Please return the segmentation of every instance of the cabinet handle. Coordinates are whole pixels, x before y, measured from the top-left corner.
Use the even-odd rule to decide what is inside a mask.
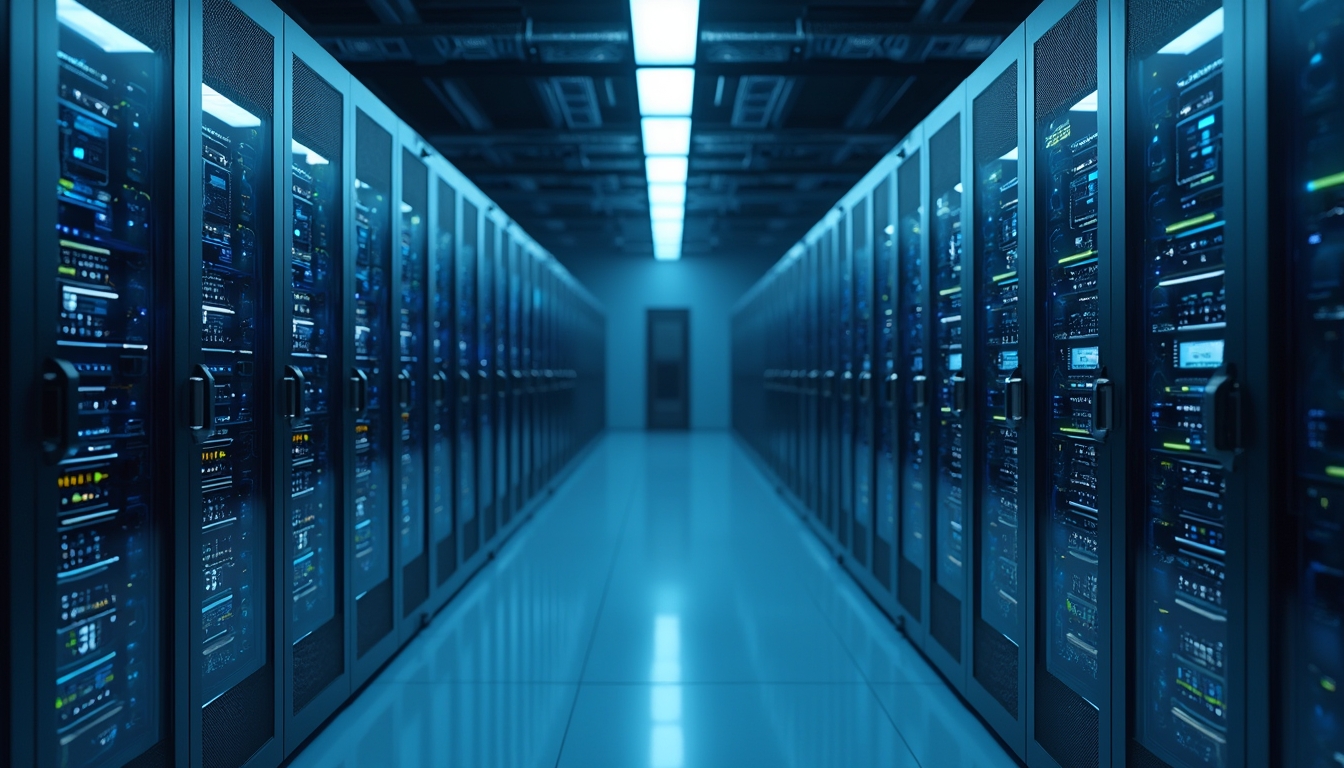
[[[1235,368],[1232,364],[1225,364],[1217,369],[1206,384],[1202,412],[1206,453],[1223,464],[1224,468],[1231,471],[1235,456],[1242,452],[1242,399]]]
[[[45,460],[51,465],[76,454],[79,444],[78,420],[79,400],[79,373],[69,361],[56,358],[47,358],[43,363],[41,396],[42,400],[42,447]]]
[[[960,415],[965,411],[967,403],[967,396],[966,377],[960,374],[955,374],[949,379],[952,387],[951,396],[951,404],[953,411],[956,415]]]
[[[304,413],[304,390],[305,378],[301,370],[292,365],[287,365],[282,383],[282,400],[283,416],[293,421],[303,418]]]
[[[1092,397],[1092,422],[1091,435],[1098,440],[1104,440],[1113,427],[1114,413],[1114,382],[1108,378],[1103,376],[1097,378],[1094,382]]]
[[[859,374],[858,379],[858,398],[860,402],[865,403],[870,402],[872,391],[872,373],[865,371]]]
[[[1005,379],[1004,404],[1006,422],[1016,428],[1025,418],[1026,403],[1025,382],[1019,371],[1015,370]]]
[[[397,384],[398,390],[398,401],[400,409],[404,412],[409,411],[411,404],[411,373],[404,369],[398,375]]]
[[[899,377],[895,372],[887,376],[885,380],[885,385],[883,389],[884,395],[884,405],[889,406],[894,405],[897,399],[897,392]]]
[[[187,379],[189,412],[188,425],[196,442],[203,442],[213,436],[216,417],[215,398],[215,381],[210,371],[204,365],[196,365],[191,376]]]
[[[350,380],[352,395],[351,409],[356,416],[362,416],[366,414],[368,409],[368,375],[361,369],[357,367],[352,369]]]
[[[927,376],[923,374],[916,374],[912,379],[912,406],[917,409],[923,409],[927,403]]]

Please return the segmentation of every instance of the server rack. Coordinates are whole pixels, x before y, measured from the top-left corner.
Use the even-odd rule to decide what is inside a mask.
[[[529,500],[524,494],[521,476],[523,448],[524,396],[523,353],[525,330],[523,319],[523,265],[528,257],[528,248],[515,231],[510,230],[511,243],[508,255],[508,323],[510,330],[508,350],[508,404],[509,444],[507,508],[510,522]]]
[[[350,455],[346,465],[351,595],[352,689],[360,686],[395,652],[399,638],[395,630],[396,587],[401,578],[396,566],[393,518],[393,493],[396,404],[396,356],[393,307],[396,291],[393,250],[396,231],[393,212],[400,178],[397,145],[398,122],[389,110],[356,82],[351,89],[355,110],[354,143],[354,214],[349,222],[353,266],[347,303],[356,316],[346,353],[353,362],[349,374],[353,428],[347,431]]]
[[[839,502],[837,497],[839,470],[839,417],[838,394],[839,333],[835,245],[835,233],[832,225],[821,233],[817,242],[818,297],[818,309],[820,340],[820,357],[823,370],[820,383],[820,475],[821,481],[818,513],[824,527],[832,537],[836,536]]]
[[[480,249],[481,203],[477,198],[464,196],[460,206],[459,242],[455,262],[458,398],[456,410],[456,504],[462,539],[461,554],[464,563],[470,563],[481,547],[477,466],[477,354],[477,273]]]
[[[171,297],[182,265],[169,254],[183,252],[188,236],[185,207],[165,206],[142,218],[146,198],[179,199],[187,187],[185,158],[186,105],[175,96],[186,92],[188,10],[184,4],[158,3],[152,18],[119,4],[92,2],[78,7],[16,1],[0,6],[0,25],[6,41],[5,159],[9,211],[4,262],[7,276],[6,389],[10,429],[6,445],[7,590],[3,711],[9,720],[0,755],[16,764],[166,764],[184,759],[188,743],[185,635],[169,619],[189,597],[176,587],[189,564],[172,556],[187,535],[175,499],[176,414],[162,406],[173,386],[172,354],[183,332],[155,310]],[[113,623],[116,613],[142,620]]]
[[[925,576],[930,558],[930,512],[931,462],[928,437],[931,417],[927,352],[929,348],[928,289],[926,273],[928,231],[924,193],[926,173],[923,126],[918,127],[907,140],[900,151],[904,156],[896,169],[896,211],[897,365],[896,443],[898,524],[897,595],[903,629],[917,647],[923,647],[928,634]]]
[[[402,643],[415,634],[428,616],[426,604],[430,593],[429,521],[426,507],[428,374],[428,311],[427,306],[430,173],[422,158],[430,153],[423,141],[403,124],[400,128],[395,153],[399,155],[394,247],[392,316],[397,328],[394,377],[395,387],[391,405],[393,436],[393,503],[395,567],[400,587],[396,592],[396,622]]]
[[[897,370],[898,319],[897,302],[898,297],[894,167],[882,173],[873,192],[874,282],[874,359],[871,373],[875,404],[873,439],[874,468],[873,473],[873,492],[874,504],[871,573],[877,581],[883,604],[892,615],[897,615],[894,598],[896,556],[899,552],[898,531],[897,417],[898,386],[901,382]]]
[[[429,384],[426,455],[428,464],[426,497],[431,543],[431,607],[442,606],[456,589],[461,559],[458,508],[455,491],[456,453],[455,384],[457,377],[456,295],[455,290],[457,240],[460,227],[460,198],[451,167],[438,155],[430,158],[431,170],[429,289]]]
[[[344,401],[344,340],[350,333],[352,314],[341,310],[347,270],[345,222],[349,215],[353,177],[348,149],[351,126],[350,77],[329,54],[286,19],[282,71],[286,109],[282,147],[288,144],[288,161],[283,168],[281,220],[293,225],[282,229],[281,290],[281,318],[275,338],[282,429],[275,430],[275,454],[281,458],[284,533],[281,570],[284,593],[282,663],[284,753],[290,753],[344,702],[350,691],[346,649],[346,566],[341,472],[347,429]]]
[[[930,302],[930,358],[932,378],[930,519],[931,538],[927,597],[929,642],[925,641],[924,650],[958,690],[964,689],[966,640],[968,625],[968,561],[972,548],[964,526],[970,504],[965,458],[973,455],[974,435],[966,427],[974,418],[975,404],[970,400],[966,372],[974,367],[974,349],[968,343],[965,298],[972,288],[965,255],[964,157],[963,150],[965,88],[963,84],[925,121],[926,218],[928,229],[926,271]]]
[[[523,495],[529,499],[536,494],[535,471],[535,435],[538,421],[537,406],[537,389],[538,379],[536,346],[538,342],[537,327],[537,274],[540,256],[537,252],[529,250],[521,259],[522,298],[522,351],[521,360],[523,379],[520,477]]]
[[[1281,487],[1290,517],[1283,526],[1278,573],[1288,574],[1273,586],[1292,590],[1288,608],[1270,616],[1284,622],[1285,631],[1275,652],[1279,659],[1281,705],[1273,720],[1281,739],[1270,759],[1280,764],[1312,767],[1344,764],[1344,713],[1338,681],[1344,679],[1344,618],[1344,569],[1339,500],[1341,450],[1330,436],[1340,415],[1338,367],[1327,362],[1339,359],[1339,228],[1333,210],[1340,204],[1338,137],[1341,104],[1337,96],[1340,64],[1333,54],[1344,20],[1344,4],[1330,3],[1273,6],[1268,20],[1270,77],[1270,108],[1261,113],[1248,103],[1247,115],[1278,115],[1267,127],[1249,118],[1248,137],[1264,126],[1279,139],[1268,143],[1267,161],[1274,172],[1266,189],[1280,190],[1281,198],[1265,210],[1282,218],[1282,229],[1270,233],[1270,249],[1281,243],[1291,260],[1287,283],[1279,287],[1288,298],[1286,330],[1273,337],[1292,354],[1290,406],[1268,414],[1285,425],[1284,444],[1292,448]],[[1247,35],[1248,69],[1258,45]]]
[[[871,562],[873,515],[874,425],[873,374],[873,234],[871,224],[873,219],[871,194],[866,192],[850,211],[853,297],[853,373],[854,421],[852,503],[852,517],[850,527],[850,551],[865,574]]]
[[[835,257],[834,266],[838,292],[837,318],[838,326],[836,366],[838,419],[836,480],[839,504],[834,519],[833,533],[842,551],[849,548],[854,516],[855,413],[854,402],[854,307],[852,214],[850,210],[842,208],[835,232]]]
[[[495,338],[498,320],[496,315],[495,278],[498,243],[498,227],[492,206],[484,212],[481,249],[478,253],[476,278],[477,312],[477,337],[475,341],[477,385],[477,483],[478,513],[481,529],[481,544],[484,548],[494,539],[497,527],[497,510],[495,485],[496,441],[496,405],[494,395],[494,381]]]
[[[814,241],[805,244],[798,268],[806,326],[804,333],[806,378],[802,400],[804,432],[802,441],[804,446],[804,503],[814,518],[820,519],[822,510],[822,483],[821,474],[824,452],[822,444],[822,406],[821,389],[823,384],[824,364],[821,358],[822,334],[819,300],[819,249]]]
[[[512,332],[509,319],[508,289],[509,273],[508,266],[509,252],[513,246],[507,221],[501,221],[497,228],[497,239],[493,262],[493,297],[496,328],[493,359],[494,368],[492,372],[494,393],[493,402],[495,431],[494,483],[495,515],[497,530],[502,532],[506,528],[510,515],[509,502],[509,389],[510,337]]]
[[[285,505],[273,426],[282,423],[275,365],[284,271],[282,228],[277,225],[285,192],[280,185],[291,155],[282,144],[282,85],[278,65],[283,59],[283,15],[270,3],[211,0],[193,11],[202,47],[193,59],[189,140],[194,164],[189,201],[189,225],[194,234],[188,251],[187,344],[179,377],[190,414],[187,471],[190,610],[190,665],[191,764],[209,766],[263,765],[278,762],[282,753],[281,617],[286,593],[275,553],[290,533],[281,516],[268,513]]]
[[[1031,604],[1022,585],[1029,582],[1030,569],[1024,551],[1032,529],[1031,459],[1036,455],[1027,405],[1034,360],[1030,332],[1022,334],[1022,308],[1036,306],[1032,291],[1031,229],[1023,225],[1020,169],[1026,148],[1023,94],[1025,89],[1024,34],[1019,28],[967,80],[969,129],[967,134],[970,225],[965,236],[973,289],[969,306],[975,360],[969,369],[974,415],[969,423],[977,436],[968,469],[973,490],[966,520],[974,545],[971,550],[970,663],[966,692],[968,698],[1017,754],[1025,754],[1026,626]]]

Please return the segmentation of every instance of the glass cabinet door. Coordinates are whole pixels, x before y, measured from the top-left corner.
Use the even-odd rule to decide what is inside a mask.
[[[395,418],[397,466],[397,502],[396,523],[399,539],[399,563],[404,569],[403,612],[414,610],[428,595],[427,518],[425,499],[426,465],[426,392],[428,381],[426,358],[426,313],[429,171],[413,151],[402,148],[402,187],[399,197],[398,327]]]
[[[901,383],[897,371],[897,310],[898,290],[896,266],[896,230],[892,215],[892,180],[884,179],[873,192],[873,221],[875,290],[874,303],[876,344],[872,386],[877,403],[874,443],[875,460],[874,493],[875,510],[872,569],[879,582],[888,589],[892,587],[893,555],[897,550],[897,506],[898,502],[896,427],[897,387]]]
[[[472,557],[480,545],[476,467],[476,372],[478,367],[476,334],[477,310],[476,300],[477,294],[476,278],[478,256],[479,210],[473,203],[463,199],[460,241],[455,266],[458,399],[457,405],[456,492],[457,513],[462,525],[462,557],[464,561]]]
[[[897,340],[897,456],[900,552],[898,597],[903,606],[918,621],[922,615],[922,582],[928,567],[927,554],[929,514],[929,424],[926,400],[928,396],[926,349],[927,341],[925,267],[922,226],[921,152],[915,150],[897,170],[896,266],[898,291],[896,328]]]
[[[437,220],[432,239],[430,266],[430,332],[429,370],[432,377],[428,417],[428,503],[430,535],[436,549],[435,585],[443,585],[457,568],[456,505],[454,501],[453,463],[454,448],[453,393],[457,340],[455,335],[454,294],[457,194],[445,180],[435,179]]]

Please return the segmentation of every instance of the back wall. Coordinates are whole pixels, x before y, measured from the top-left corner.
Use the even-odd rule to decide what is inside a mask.
[[[676,262],[657,262],[651,257],[619,256],[572,256],[560,261],[600,301],[607,313],[607,424],[614,429],[644,429],[646,418],[646,309],[688,308],[690,317],[690,421],[692,429],[726,429],[730,427],[731,373],[729,319],[732,306],[778,258],[747,259],[723,255],[685,257]]]

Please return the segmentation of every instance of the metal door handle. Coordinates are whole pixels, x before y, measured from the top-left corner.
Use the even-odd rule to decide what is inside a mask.
[[[853,383],[854,377],[852,371],[847,370],[843,372],[841,379],[841,400],[848,403],[852,398]]]
[[[203,442],[213,435],[216,417],[215,398],[215,381],[210,371],[204,365],[196,365],[192,376],[187,379],[189,412],[188,425],[195,442]]]
[[[412,392],[411,381],[411,373],[404,369],[399,373],[397,382],[398,388],[398,401],[400,409],[404,412],[409,410],[411,403]]]
[[[926,406],[927,400],[927,376],[923,374],[916,374],[912,379],[912,406],[917,409],[922,409]]]
[[[74,455],[78,448],[79,375],[73,364],[63,359],[48,358],[43,362],[42,381],[42,445],[44,457],[47,463],[53,464]]]
[[[1005,380],[1004,401],[1005,418],[1007,423],[1015,427],[1025,419],[1026,402],[1025,382],[1021,375],[1019,370],[1014,370]]]
[[[883,390],[884,394],[884,404],[888,406],[894,405],[897,398],[897,390],[899,378],[898,374],[892,373],[886,377]]]
[[[1092,437],[1098,440],[1104,440],[1113,426],[1114,392],[1114,384],[1112,380],[1103,376],[1094,381],[1092,396],[1092,422],[1091,433]]]
[[[858,379],[858,397],[861,402],[866,403],[871,399],[872,389],[872,373],[865,371],[859,374]]]
[[[284,417],[294,420],[302,419],[304,413],[305,377],[300,369],[292,365],[288,365],[285,369],[285,374],[282,383]]]
[[[1225,469],[1232,470],[1235,456],[1242,452],[1242,400],[1235,368],[1232,364],[1226,364],[1217,368],[1205,386],[1202,412],[1206,453],[1222,463]]]
[[[368,409],[368,375],[361,369],[357,367],[352,369],[350,381],[352,397],[351,408],[356,417],[365,415]]]
[[[967,398],[966,377],[960,374],[954,374],[950,379],[952,389],[951,394],[951,404],[953,412],[958,415],[962,414],[966,408],[967,402]]]

